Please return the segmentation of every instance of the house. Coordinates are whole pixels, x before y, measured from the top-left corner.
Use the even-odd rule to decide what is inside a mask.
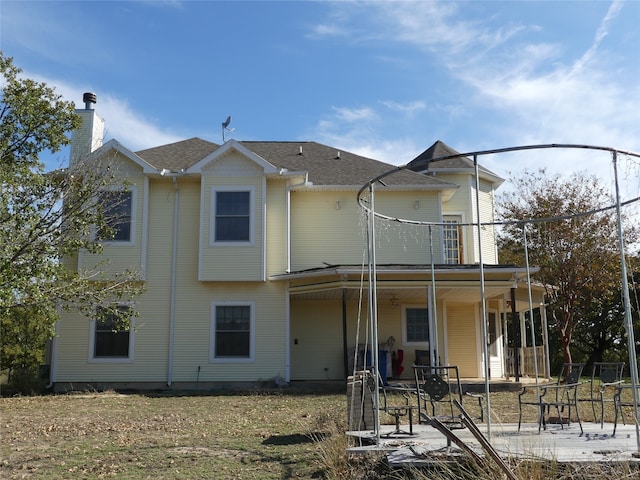
[[[74,269],[100,269],[106,276],[128,268],[139,271],[147,290],[128,307],[138,312],[129,331],[114,331],[111,325],[72,311],[62,312],[51,354],[51,381],[57,392],[77,388],[181,388],[252,384],[272,378],[284,382],[343,381],[365,352],[368,287],[366,218],[355,195],[365,183],[395,166],[314,142],[270,142],[229,140],[220,145],[197,138],[134,152],[113,139],[101,145],[103,122],[94,109],[95,97],[85,95],[85,109],[78,109],[84,124],[73,136],[71,162],[80,161],[89,156],[107,161],[127,180],[127,188],[119,193],[124,221],[99,255],[83,251],[67,263]],[[391,217],[438,223],[434,228],[391,221],[377,221],[376,242],[378,328],[380,343],[387,344],[387,364],[393,356],[405,370],[389,368],[387,374],[409,379],[415,356],[428,355],[420,360],[458,365],[464,378],[484,377],[477,235],[470,223],[476,222],[475,172],[468,158],[439,161],[425,174],[403,168],[376,187],[376,207]],[[506,319],[509,312],[529,310],[524,268],[499,264],[493,226],[482,227],[488,345],[491,378],[506,376]],[[479,170],[481,222],[493,221],[495,191],[504,180],[484,168]],[[421,155],[434,157],[451,150],[440,141]],[[536,306],[542,301],[541,291],[533,291]]]

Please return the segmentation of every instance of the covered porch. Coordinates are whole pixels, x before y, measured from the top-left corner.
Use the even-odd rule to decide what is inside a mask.
[[[415,363],[459,365],[462,377],[469,380],[484,379],[481,311],[480,270],[477,265],[405,265],[382,265],[377,267],[376,282],[378,348],[381,353],[381,374],[387,379],[406,380],[411,378],[411,366]],[[362,266],[338,265],[280,275],[270,280],[288,282],[289,306],[289,338],[291,380],[345,380],[357,368],[370,365],[373,340],[367,320],[372,304],[367,271]],[[487,339],[490,356],[489,380],[514,380],[523,374],[523,361],[515,362],[512,353],[516,347],[521,353],[520,358],[526,358],[526,350],[521,349],[525,335],[521,321],[536,308],[544,319],[544,288],[533,286],[530,306],[525,269],[501,265],[486,265],[484,271]],[[537,363],[548,366],[548,354]]]

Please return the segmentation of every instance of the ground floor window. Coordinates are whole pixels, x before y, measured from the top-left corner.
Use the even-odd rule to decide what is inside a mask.
[[[255,336],[254,307],[252,303],[214,303],[212,307],[211,334],[211,344],[210,361],[217,362],[252,361],[254,356],[254,340]]]
[[[404,344],[424,344],[429,342],[429,322],[428,309],[426,308],[406,307],[404,314]]]
[[[131,320],[127,320],[128,325],[122,325],[122,321],[118,317],[131,311],[131,307],[126,305],[118,305],[116,308],[119,313],[118,315],[111,309],[101,307],[96,309],[95,319],[91,321],[90,360],[104,360],[111,361],[132,360],[133,332],[131,326]]]

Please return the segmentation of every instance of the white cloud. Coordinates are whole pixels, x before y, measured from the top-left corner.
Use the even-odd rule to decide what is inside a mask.
[[[600,21],[589,42],[582,46],[582,53],[572,54],[567,45],[553,39],[536,23],[501,21],[490,3],[484,3],[485,9],[477,8],[472,20],[465,5],[465,9],[451,2],[370,2],[353,17],[353,21],[369,21],[368,30],[377,32],[378,39],[388,43],[409,45],[424,53],[428,69],[438,69],[439,74],[461,83],[468,112],[485,112],[479,125],[486,133],[477,148],[494,148],[519,145],[557,143],[600,145],[640,152],[640,85],[637,81],[637,57],[624,59],[625,52],[614,51],[614,46],[606,40],[618,26],[615,21],[623,17],[625,4],[615,0]],[[562,154],[566,161],[556,161],[557,152],[551,155],[547,152],[543,155],[531,155],[522,165],[549,166],[553,171],[584,169],[609,180],[611,165],[609,156]],[[381,133],[367,137],[365,125],[343,131],[342,135],[355,151],[359,151],[358,140],[363,150],[380,152],[388,160],[384,145],[402,146],[402,142],[383,140],[384,125],[374,130]],[[393,99],[380,102],[389,109],[401,110],[401,103]],[[511,166],[503,163],[501,168],[493,168],[497,172],[505,172]],[[352,6],[344,9],[353,14]],[[337,142],[341,132],[335,131]],[[352,35],[357,35],[357,30],[352,28]]]
[[[384,106],[393,111],[396,111],[408,115],[412,115],[421,110],[425,110],[426,106],[425,101],[418,101],[408,102],[402,103],[391,100],[387,100],[381,102]]]
[[[381,117],[373,107],[363,107],[352,109],[341,107],[333,107],[332,112],[318,122],[310,136],[322,143],[328,144],[367,157],[372,158],[396,165],[407,163],[426,147],[417,145],[415,141],[409,137],[386,139],[379,135]]]
[[[377,115],[373,109],[368,107],[358,108],[334,107],[332,109],[336,112],[336,116],[340,121],[349,122],[370,121],[375,119]]]
[[[312,27],[311,31],[307,36],[311,38],[332,37],[346,36],[348,33],[341,27],[337,25],[333,24],[319,24]]]
[[[96,112],[105,120],[105,127],[107,140],[113,138],[134,151],[175,142],[183,139],[183,138],[162,128],[130,107],[126,100],[121,99],[112,93],[106,92],[97,92]],[[46,78],[40,75],[24,72],[23,76],[44,83],[53,88],[64,100],[74,102],[77,108],[83,108],[82,95],[85,92],[95,91],[91,86],[72,85],[58,79]]]

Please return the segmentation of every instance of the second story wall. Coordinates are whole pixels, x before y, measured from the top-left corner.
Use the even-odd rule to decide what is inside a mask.
[[[283,178],[275,180],[267,179],[266,210],[266,265],[267,275],[271,275],[280,274],[286,271],[287,265],[287,257],[286,259],[288,229],[287,225],[286,198],[287,193],[286,182]]]
[[[438,174],[438,178],[447,182],[460,185],[460,187],[449,200],[443,206],[443,219],[449,219],[457,218],[462,224],[475,223],[477,218],[475,190],[475,179],[473,175],[465,174]],[[460,263],[473,264],[479,261],[478,239],[477,228],[473,226],[465,226],[458,229],[461,238],[463,257]],[[480,212],[481,222],[492,222],[494,218],[494,193],[493,186],[490,182],[481,179],[479,196],[480,202]],[[495,231],[495,226],[484,226],[482,230],[483,258],[483,263],[498,264]]]
[[[366,218],[362,209],[356,202],[356,191],[292,191],[291,199],[291,270],[295,271],[326,266],[326,264],[361,264],[367,248],[366,233]],[[428,228],[421,226],[413,226],[391,221],[376,220],[376,255],[378,264],[423,264],[430,261]],[[441,214],[439,193],[434,192],[376,192],[375,199],[377,212],[394,217],[438,222]],[[442,257],[442,242],[436,241],[434,245],[434,254],[437,263]]]
[[[123,223],[127,233],[114,239],[102,241],[104,251],[100,254],[91,254],[85,251],[80,251],[78,255],[78,270],[100,271],[102,275],[109,276],[127,270],[133,270],[139,272],[143,278],[146,274],[145,244],[146,240],[146,211],[148,204],[148,179],[142,173],[140,168],[121,155],[117,154],[107,159],[112,166],[118,178],[126,179],[126,183],[119,187],[110,187],[106,192],[124,191],[128,197],[126,200],[127,206],[123,211],[123,218],[118,221]]]
[[[266,187],[266,180],[262,169],[253,162],[234,150],[217,159],[202,171],[201,190],[199,260],[199,273],[198,278],[202,281],[264,281],[266,273],[265,257]]]

